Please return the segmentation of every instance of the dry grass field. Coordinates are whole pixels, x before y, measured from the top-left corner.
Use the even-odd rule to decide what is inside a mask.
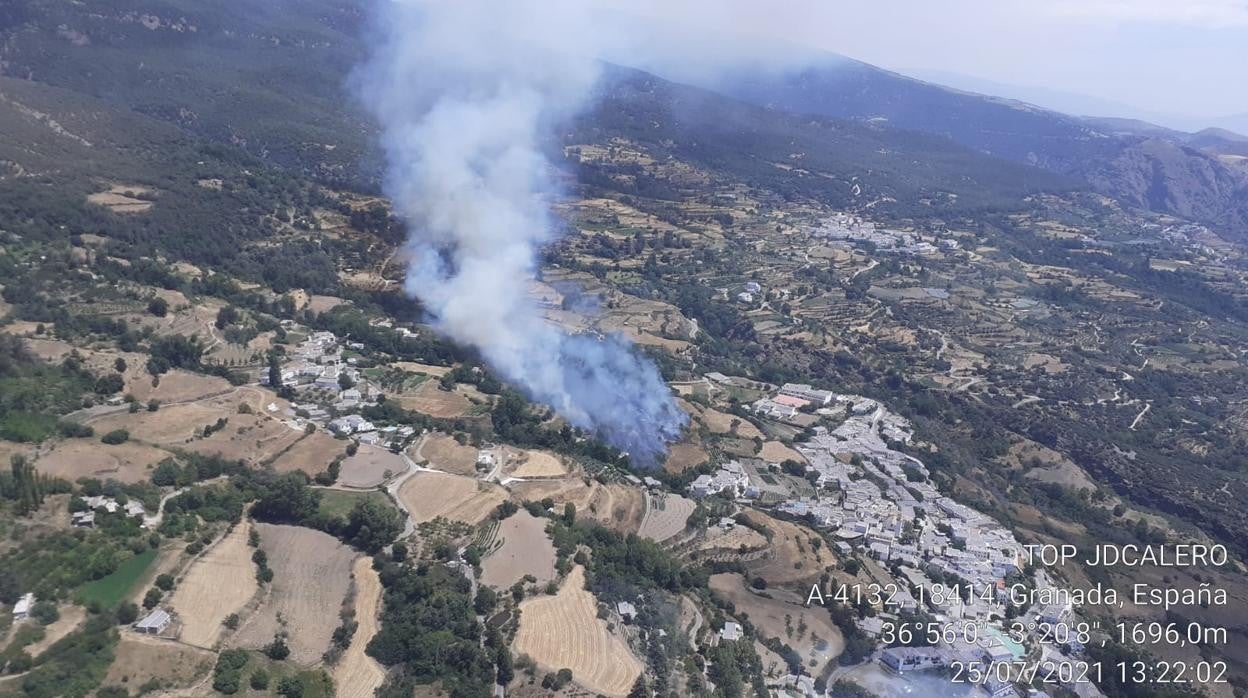
[[[334,458],[345,453],[346,442],[340,441],[321,431],[317,431],[301,438],[270,463],[270,467],[280,473],[300,471],[312,476],[325,470]]]
[[[349,646],[342,655],[333,672],[336,695],[342,698],[371,698],[378,687],[383,683],[386,673],[384,668],[374,659],[365,653],[365,648],[379,628],[378,616],[381,602],[382,590],[378,574],[373,568],[369,557],[363,556],[356,559],[352,568],[355,592],[355,616],[358,626]]]
[[[197,374],[177,369],[162,375],[157,386],[153,386],[151,377],[144,368],[145,360],[128,361],[125,390],[142,402],[154,399],[166,404],[193,400],[233,390],[229,382],[222,378]]]
[[[407,465],[401,456],[381,447],[361,444],[356,454],[342,461],[338,483],[344,486],[360,488],[371,488],[379,485],[392,475],[402,473],[407,469]]]
[[[241,459],[252,464],[258,464],[269,460],[288,449],[306,435],[302,432],[293,430],[280,421],[259,415],[236,414],[230,417],[226,428],[206,438],[194,440],[184,446],[186,450],[206,454],[217,454],[230,459]]]
[[[584,569],[577,565],[572,570],[556,595],[531,598],[521,603],[520,625],[511,648],[516,655],[527,654],[543,667],[551,671],[566,667],[571,670],[575,682],[593,692],[608,696],[626,696],[643,667],[624,640],[608,631],[606,622],[596,617],[597,603],[593,595],[584,588]]]
[[[545,520],[534,517],[527,510],[521,509],[500,524],[496,538],[502,542],[501,546],[482,561],[481,583],[500,589],[506,589],[526,575],[533,575],[539,585],[555,579],[556,550],[545,531]]]
[[[136,196],[150,194],[152,189],[137,185],[115,185],[106,191],[89,194],[86,198],[87,202],[106,208],[114,214],[131,214],[145,212],[151,208],[154,203],[144,199],[136,198]]]
[[[567,474],[569,470],[559,457],[549,453],[535,450],[524,450],[517,452],[509,462],[510,475],[519,478],[536,478],[559,477]]]
[[[437,381],[425,381],[414,391],[393,396],[403,408],[413,410],[437,418],[452,418],[464,416],[473,405],[464,395],[457,391],[450,392],[441,390]]]
[[[565,503],[571,502],[576,508],[578,518],[589,517],[620,533],[635,533],[639,530],[644,512],[643,492],[636,487],[615,483],[604,485],[593,480],[586,481],[584,477],[577,473],[560,480],[541,480],[514,482],[510,486],[514,495],[524,501],[540,501],[549,496],[560,510]]]
[[[439,378],[452,370],[450,367],[438,366],[413,362],[404,362],[393,362],[394,367],[411,373],[424,374]]]
[[[476,472],[477,448],[459,443],[450,435],[435,432],[428,435],[419,444],[418,450],[412,454],[415,460],[427,462],[428,467],[449,473],[467,476],[474,476]]]
[[[484,519],[507,498],[506,490],[498,486],[480,482],[473,478],[434,472],[420,472],[409,478],[399,490],[398,497],[408,508],[415,523],[421,523],[441,517],[454,521],[476,524]]]
[[[660,543],[682,532],[690,515],[696,506],[694,501],[673,493],[668,493],[657,496],[645,495],[651,497],[650,505],[637,535]]]
[[[167,688],[187,687],[210,672],[215,662],[215,655],[211,652],[170,640],[152,637],[132,632],[123,632],[115,651],[116,655],[104,681],[104,685],[118,685],[136,688],[154,680]]]
[[[229,614],[240,612],[256,593],[255,567],[251,560],[252,548],[247,544],[251,525],[248,520],[235,526],[227,535],[193,563],[170,597],[169,605],[178,615],[183,624],[180,641],[200,647],[211,648],[215,646],[224,629],[222,622]]]
[[[805,527],[773,518],[754,510],[748,510],[744,513],[753,524],[765,527],[770,533],[770,549],[768,555],[746,565],[751,576],[761,576],[773,585],[802,584],[816,579],[829,567],[834,566],[833,558],[817,534]],[[820,547],[815,547],[817,541]]]
[[[816,605],[807,608],[797,595],[783,590],[770,589],[766,592],[771,598],[766,598],[753,593],[747,588],[744,577],[734,573],[712,575],[709,586],[717,595],[733,604],[738,615],[748,616],[749,621],[765,636],[778,638],[801,654],[805,665],[814,660],[818,664],[810,669],[817,676],[827,663],[839,656],[844,646],[843,637],[824,607]]]
[[[696,419],[706,426],[711,433],[718,434],[734,434],[744,439],[752,439],[763,436],[760,430],[750,422],[742,418],[710,408],[682,401],[682,406]]]
[[[663,467],[666,472],[677,474],[699,466],[709,460],[710,456],[699,443],[681,442],[670,446]]]
[[[698,546],[699,550],[704,551],[725,550],[738,551],[744,546],[746,550],[755,550],[765,547],[768,542],[765,536],[749,528],[738,525],[727,532],[717,527],[709,529],[706,537]]]
[[[63,478],[72,482],[82,477],[117,480],[126,483],[134,483],[149,480],[151,467],[173,454],[160,449],[132,442],[115,445],[103,445],[95,438],[83,439],[69,439],[50,443],[40,452],[35,464],[41,474]]]
[[[787,460],[793,460],[803,464],[807,460],[799,453],[793,449],[778,441],[767,441],[759,452],[758,457],[769,463],[781,463]]]
[[[292,661],[309,666],[318,662],[329,645],[333,630],[339,623],[337,610],[341,607],[349,588],[352,565],[356,553],[330,535],[309,528],[258,523],[256,527],[260,532],[262,549],[266,552],[274,578],[260,607],[244,621],[232,644],[245,648],[258,649],[270,643],[279,631],[287,632]]]
[[[213,423],[220,418],[225,418],[232,422],[237,414],[237,407],[220,400],[210,400],[191,404],[166,405],[153,413],[143,411],[135,413],[121,412],[110,413],[88,420],[98,434],[120,428],[128,430],[132,439],[159,446],[183,446],[194,437],[196,430]]]

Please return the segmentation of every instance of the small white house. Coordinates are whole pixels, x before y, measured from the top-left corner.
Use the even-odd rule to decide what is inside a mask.
[[[13,608],[13,618],[14,622],[25,620],[30,617],[31,610],[35,604],[35,597],[33,592],[28,592],[17,601]]]
[[[740,640],[743,634],[742,626],[736,622],[728,621],[724,625],[719,634],[721,640],[728,641],[735,641]]]

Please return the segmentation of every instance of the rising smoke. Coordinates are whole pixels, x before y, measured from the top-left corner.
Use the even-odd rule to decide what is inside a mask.
[[[596,433],[643,465],[656,462],[687,421],[655,367],[621,338],[571,335],[546,322],[528,296],[541,246],[553,240],[548,208],[554,187],[539,143],[584,107],[600,72],[595,43],[599,32],[583,1],[547,0],[537,3],[504,0],[383,0],[378,8],[377,38],[371,58],[357,73],[361,97],[380,123],[388,162],[386,190],[409,227],[410,264],[405,289],[424,303],[435,327],[455,341],[476,348],[492,368],[534,400],[550,405],[572,424]]]

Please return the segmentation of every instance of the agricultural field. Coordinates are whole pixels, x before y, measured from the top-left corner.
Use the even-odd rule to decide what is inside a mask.
[[[545,531],[546,520],[535,517],[526,510],[522,509],[500,523],[494,537],[496,549],[483,559],[481,583],[504,590],[528,575],[535,577],[539,586],[555,579],[556,550]]]
[[[746,565],[750,576],[761,576],[776,585],[798,585],[817,579],[826,569],[835,565],[834,559],[819,535],[800,525],[776,519],[755,510],[747,510],[744,514],[752,525],[768,530],[770,546],[766,556]]]
[[[41,473],[73,482],[79,478],[112,479],[125,483],[143,482],[150,479],[152,468],[161,461],[172,456],[170,452],[140,443],[130,442],[114,445],[102,445],[97,438],[79,438],[57,441],[40,451],[35,465]]]
[[[224,630],[223,621],[231,614],[240,612],[257,592],[256,570],[251,558],[254,549],[247,544],[252,524],[245,519],[193,562],[170,596],[168,604],[182,622],[181,641],[198,647],[213,648]],[[221,580],[231,580],[227,585]]]
[[[332,633],[339,621],[337,613],[347,595],[355,552],[328,534],[304,527],[258,523],[254,525],[260,533],[261,545],[275,578],[263,592],[261,606],[245,618],[231,645],[257,650],[268,645],[280,631],[287,633],[291,660],[302,665],[312,665],[319,660],[328,647]]]
[[[666,493],[659,495],[647,493],[643,496],[649,497],[649,505],[638,533],[641,537],[660,542],[670,539],[684,530],[688,519],[696,505],[694,501],[673,493]]]
[[[679,474],[708,462],[710,456],[700,444],[691,442],[683,442],[672,445],[669,449],[667,457],[663,464],[663,469],[668,473]]]
[[[597,617],[597,600],[584,586],[584,568],[575,565],[556,595],[530,598],[520,604],[520,625],[512,646],[514,655],[527,654],[546,670],[551,671],[566,667],[572,671],[574,681],[592,692],[614,697],[627,695],[643,667],[623,639],[609,631],[605,621]]]
[[[338,484],[348,487],[363,488],[376,487],[394,475],[407,471],[407,464],[401,456],[379,446],[361,444],[356,454],[347,458],[341,463]]]
[[[131,365],[127,373],[126,391],[131,394],[138,400],[145,403],[150,400],[157,400],[164,404],[182,403],[227,393],[236,390],[228,381],[220,377],[203,375],[177,369],[162,375],[158,385],[153,386],[152,378],[143,367],[143,361]]]
[[[394,504],[386,494],[377,490],[355,491],[327,488],[317,488],[321,494],[319,512],[323,515],[346,518],[357,502],[366,499],[375,501],[387,508],[394,509]]]
[[[301,471],[311,476],[324,471],[335,457],[345,454],[346,443],[320,431],[305,435],[279,455],[268,465],[280,473],[295,471]]]
[[[705,538],[698,544],[698,550],[707,552],[716,551],[723,551],[734,552],[742,550],[750,551],[765,548],[768,544],[767,538],[761,534],[747,527],[738,525],[726,531],[717,527],[709,529],[706,533]]]
[[[579,475],[574,474],[559,480],[540,480],[513,482],[510,486],[514,494],[523,501],[540,501],[548,497],[552,499],[559,510],[569,501],[575,506],[578,518],[591,518],[620,533],[634,533],[639,529],[644,510],[643,493],[634,487],[616,483],[605,485]]]
[[[569,470],[560,457],[547,452],[532,450],[523,450],[512,454],[508,461],[507,474],[517,478],[547,478],[560,477],[568,474]]]
[[[795,649],[801,656],[813,675],[819,675],[827,664],[839,656],[844,646],[841,632],[832,622],[827,610],[821,605],[806,606],[803,599],[792,592],[771,588],[764,592],[769,598],[753,592],[747,588],[745,578],[735,573],[712,575],[709,585],[715,594],[734,605],[735,613],[740,617],[747,617],[763,637],[774,637]],[[817,662],[812,668],[810,661]]]
[[[416,411],[437,418],[453,418],[465,416],[473,406],[472,402],[459,391],[441,391],[438,381],[424,381],[415,390],[391,396],[405,409]]]
[[[85,585],[78,591],[77,598],[84,603],[96,602],[105,608],[113,607],[130,596],[139,580],[143,577],[157,556],[157,550],[150,548],[122,563],[118,568],[108,575]]]
[[[280,453],[298,441],[305,434],[291,429],[279,421],[262,414],[242,414],[238,412],[239,396],[255,401],[254,395],[240,393],[189,403],[163,406],[156,412],[141,411],[134,413],[108,414],[88,421],[99,434],[121,428],[127,430],[135,441],[159,447],[174,447],[205,454],[218,454],[226,458],[247,460],[252,463],[260,463]],[[226,420],[226,427],[206,438],[196,436],[206,426],[213,425],[222,419]]]
[[[743,418],[711,408],[687,402],[680,403],[693,417],[697,421],[704,425],[712,434],[725,435],[731,434],[744,439],[751,439],[762,437],[762,433],[754,424]]]
[[[417,523],[427,522],[439,517],[471,524],[479,523],[507,498],[506,492],[502,487],[481,482],[472,478],[436,472],[419,472],[408,479],[399,489],[398,497],[410,511],[413,521]]]
[[[763,444],[762,448],[757,454],[760,459],[769,463],[781,463],[787,460],[792,460],[800,463],[804,463],[806,459],[797,451],[778,441],[768,441]]]
[[[449,435],[439,432],[433,432],[424,437],[418,444],[411,456],[419,462],[423,462],[430,468],[453,474],[471,477],[475,475],[478,451],[476,447],[466,444],[461,444]]]
[[[266,462],[292,446],[306,435],[302,432],[293,430],[282,422],[262,415],[237,414],[230,417],[226,428],[206,438],[195,439],[183,447],[187,450],[203,454],[216,454],[228,459],[241,459],[253,464]]]
[[[115,685],[136,688],[150,682],[157,682],[164,687],[174,689],[188,687],[210,672],[216,660],[212,652],[182,643],[132,632],[123,632],[115,651],[115,658],[104,681],[104,686]]]
[[[352,567],[355,619],[358,624],[350,645],[343,653],[332,672],[337,696],[344,698],[370,698],[385,679],[385,668],[365,653],[365,648],[378,630],[378,616],[381,604],[382,590],[380,580],[370,558],[364,556],[356,559]]]

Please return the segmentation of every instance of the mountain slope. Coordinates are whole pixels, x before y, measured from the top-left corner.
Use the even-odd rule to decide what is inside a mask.
[[[86,0],[72,5],[50,0],[18,0],[0,31],[4,73],[68,89],[165,121],[195,135],[239,147],[269,163],[341,185],[373,190],[381,178],[374,127],[350,97],[348,75],[363,53],[359,4],[348,0],[277,0],[259,4],[230,0]],[[621,137],[651,142],[668,141],[681,156],[763,181],[774,190],[853,205],[852,190],[910,205],[921,198],[966,206],[1017,205],[1029,191],[1071,189],[1075,182],[984,155],[929,135],[770,111],[716,94],[627,70],[608,70],[599,106],[577,123],[599,140]]]
[[[1101,192],[1132,204],[1221,226],[1242,238],[1248,234],[1248,178],[1211,154],[1185,144],[1186,136],[1174,137],[1161,133],[1145,133],[1118,120],[1090,120],[1069,116],[1023,103],[959,91],[913,79],[853,60],[837,58],[818,67],[801,70],[782,79],[761,75],[746,75],[723,89],[734,96],[780,110],[867,121],[944,136],[960,144],[998,156],[1084,179]]]

